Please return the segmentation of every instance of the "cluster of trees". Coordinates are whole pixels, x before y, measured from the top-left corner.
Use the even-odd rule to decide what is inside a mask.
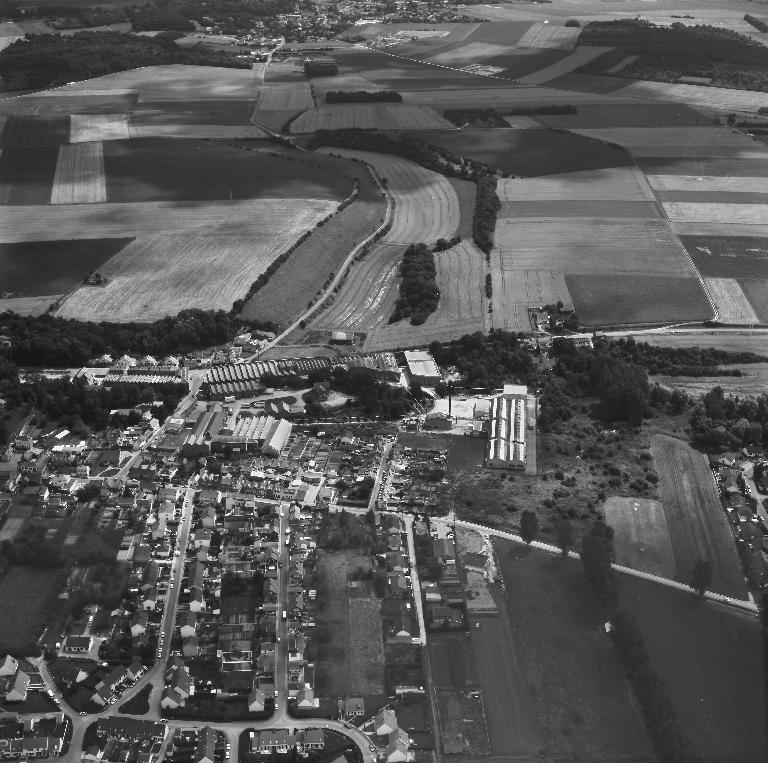
[[[146,37],[115,32],[80,32],[69,36],[53,34],[27,35],[26,39],[17,41],[0,52],[0,76],[3,80],[3,90],[16,90],[49,87],[144,66],[167,64],[190,64],[238,68],[250,65],[239,63],[231,54],[202,50],[182,50],[167,36]]]
[[[746,446],[768,445],[768,392],[756,397],[737,398],[727,395],[719,385],[703,396],[693,409],[690,420],[692,440],[698,445],[711,452],[734,451]]]
[[[65,560],[60,547],[46,540],[46,528],[41,526],[29,525],[12,541],[3,541],[0,545],[0,563],[5,569],[14,564],[41,568],[58,567],[62,565]]]
[[[498,388],[512,377],[518,378],[524,383],[533,384],[536,377],[534,360],[524,344],[524,336],[496,330],[492,330],[488,336],[478,333],[465,335],[459,339],[444,345],[439,342],[430,343],[429,349],[438,364],[442,366],[455,366],[460,373],[465,384],[470,387],[489,389]]]
[[[182,354],[230,342],[241,326],[234,312],[191,309],[151,323],[131,323],[85,322],[44,315],[32,317],[25,317],[10,313],[0,314],[0,331],[10,339],[12,346],[7,352],[8,358],[20,367],[62,367],[83,365],[89,360],[106,353],[116,357],[128,353],[161,357],[171,354]],[[243,322],[247,325],[273,331],[274,323]]]
[[[340,368],[335,368],[331,375],[331,386],[335,389],[357,398],[357,404],[366,416],[390,419],[402,417],[412,409],[412,403],[407,392],[403,389],[378,381],[371,370],[363,368],[354,368],[347,370]]]
[[[631,683],[658,760],[694,763],[697,759],[690,742],[682,730],[667,690],[657,673],[650,665],[642,634],[633,615],[619,607],[619,591],[612,568],[613,550],[613,529],[599,520],[587,535],[582,538],[581,561],[589,582],[604,608],[610,625],[609,634]],[[705,561],[699,560],[692,574],[691,586],[702,596],[711,579],[711,571]]]
[[[496,224],[498,212],[501,206],[500,201],[496,193],[496,177],[489,175],[483,175],[477,181],[477,188],[473,219],[473,240],[488,257],[493,245],[493,236]]]
[[[400,280],[398,297],[394,307],[394,311],[388,322],[393,323],[408,317],[412,325],[421,325],[431,313],[436,310],[441,295],[436,280],[436,270],[434,254],[424,243],[410,245],[405,252],[399,270]]]
[[[609,68],[631,55],[639,58],[621,69],[618,75],[669,82],[675,82],[685,76],[708,78],[717,86],[764,91],[768,91],[768,50],[760,43],[748,37],[726,29],[703,25],[687,27],[677,22],[668,27],[660,26],[638,19],[589,22],[579,37],[580,44],[607,46],[614,48],[581,67],[577,71],[606,74]]]
[[[295,11],[296,3],[291,0],[261,0],[257,4],[250,0],[217,0],[215,7],[216,16],[226,18],[234,25],[233,29],[241,29],[253,27],[253,18],[262,18]],[[208,0],[180,0],[170,6],[175,8],[184,17],[197,21],[202,24],[211,16],[214,10]],[[224,34],[230,33],[225,29]]]
[[[754,27],[759,31],[764,33],[768,31],[768,23],[761,19],[750,14],[745,14],[743,19]]]
[[[401,103],[403,99],[399,92],[391,90],[383,90],[379,91],[330,91],[326,93],[325,100],[327,104],[344,103],[367,103],[390,102]]]

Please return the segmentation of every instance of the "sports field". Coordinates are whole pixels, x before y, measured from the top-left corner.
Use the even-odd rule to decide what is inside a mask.
[[[290,133],[309,133],[321,129],[331,130],[355,128],[366,129],[450,129],[453,125],[430,108],[405,104],[373,103],[353,103],[328,105],[308,110],[292,121],[290,127]]]
[[[737,556],[734,536],[720,501],[716,486],[706,458],[682,441],[663,435],[654,435],[651,440],[651,448],[660,481],[661,496],[675,559],[675,579],[687,585],[697,557],[710,561],[713,572],[711,590],[737,598],[746,599],[746,589],[743,572]]]
[[[150,321],[188,308],[213,309],[229,309],[235,300],[244,296],[251,283],[306,230],[310,229],[335,206],[332,202],[310,199],[248,201],[241,209],[236,225],[205,225],[197,232],[157,233],[142,236],[126,247],[101,269],[109,283],[101,287],[81,287],[64,302],[56,314],[81,320]],[[207,221],[210,205],[206,205],[203,212]]]
[[[660,502],[651,499],[611,497],[604,503],[605,521],[615,532],[613,543],[616,556],[616,562],[620,565],[647,572],[672,580],[675,573],[675,561],[663,507]]]
[[[553,759],[612,760],[634,759],[647,761],[652,759],[650,747],[642,722],[633,704],[623,671],[611,643],[600,631],[603,613],[579,562],[502,541],[495,544],[505,583],[505,597],[511,642],[501,638],[476,651],[476,660],[488,663],[484,670],[499,696],[502,708],[514,707],[516,712],[505,715],[510,728],[505,731],[511,740],[530,740],[530,749],[521,752]],[[499,664],[501,660],[513,660],[519,666],[515,672],[503,672]],[[499,643],[509,644],[503,650],[498,648]],[[486,626],[484,618],[478,633]]]
[[[758,620],[730,609],[699,601],[694,595],[621,574],[618,578],[622,605],[636,616],[645,639],[651,663],[666,685],[684,731],[705,763],[763,763],[766,751],[764,652]]]

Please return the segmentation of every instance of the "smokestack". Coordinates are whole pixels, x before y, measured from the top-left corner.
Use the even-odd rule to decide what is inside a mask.
[[[449,405],[448,412],[449,417],[451,417],[452,413],[452,382],[449,381],[448,386],[448,401]]]

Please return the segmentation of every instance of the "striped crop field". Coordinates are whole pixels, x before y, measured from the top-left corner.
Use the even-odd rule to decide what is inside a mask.
[[[100,270],[107,280],[106,286],[78,288],[59,308],[57,315],[81,320],[136,321],[151,321],[187,308],[226,309],[237,299],[243,297],[249,286],[301,233],[310,228],[334,206],[332,202],[308,200],[285,200],[277,202],[252,202],[250,216],[242,221],[240,231],[226,226],[211,226],[201,231],[171,234],[164,232],[138,238],[105,264]]]
[[[576,50],[565,58],[559,61],[537,71],[519,78],[522,81],[531,85],[540,85],[550,81],[558,77],[572,72],[579,67],[591,61],[611,49],[610,48],[595,46],[590,46]]]
[[[752,193],[763,194],[768,193],[768,179],[764,177],[734,176],[701,176],[679,175],[656,175],[650,174],[647,176],[649,184],[660,194],[667,192],[681,192],[698,193],[702,192],[715,193],[738,193],[745,194]]]
[[[267,133],[260,128],[253,125],[186,124],[180,123],[178,124],[130,124],[128,128],[130,138],[185,138],[206,140],[211,139],[237,140],[242,139],[258,139],[267,137]]]
[[[757,316],[760,323],[764,325],[768,325],[768,278],[751,278],[749,279],[740,279],[739,283],[750,304]],[[763,349],[766,349],[764,344]]]
[[[500,179],[497,185],[497,194],[502,202],[527,201],[535,200],[541,202],[570,200],[639,201],[655,201],[655,197],[642,172],[634,166],[622,166],[528,178]],[[542,208],[547,209],[546,205],[542,203]]]
[[[571,27],[559,26],[555,23],[548,23],[538,22],[533,24],[517,43],[518,48],[555,48],[571,50],[575,48],[581,29],[577,27]]]
[[[685,104],[697,108],[731,111],[755,112],[766,105],[766,94],[762,92],[716,87],[647,81],[638,81],[630,84],[615,92],[615,96],[623,98],[657,99]]]
[[[547,270],[505,270],[501,266],[495,251],[491,259],[492,291],[493,312],[491,317],[493,328],[511,331],[530,331],[530,322],[528,316],[528,309],[541,307],[561,301],[566,309],[572,309],[573,304],[563,273]]]
[[[495,56],[507,54],[513,50],[513,46],[484,42],[469,42],[449,50],[427,56],[424,60],[434,63],[459,68],[470,64],[483,62]]]
[[[709,203],[681,202],[663,202],[663,206],[671,221],[675,223],[701,223],[731,225],[768,225],[768,204]]]
[[[732,278],[723,278],[705,277],[704,282],[718,310],[718,321],[725,324],[748,325],[756,324],[760,322],[753,308],[738,281]]]
[[[101,142],[91,142],[60,146],[55,176],[51,193],[51,204],[103,203],[107,201],[107,195],[103,156],[103,146]]]
[[[404,103],[430,106],[437,109],[464,108],[493,108],[502,113],[507,109],[571,104],[577,107],[582,104],[605,104],[614,103],[616,99],[611,96],[562,90],[544,87],[513,86],[513,82],[509,79],[509,87],[483,87],[482,83],[475,88],[461,87],[446,89],[433,88],[402,93]],[[484,82],[494,82],[498,85],[499,81],[485,78]]]
[[[126,114],[72,114],[70,118],[70,143],[76,143],[107,140],[120,140],[130,138]]]
[[[290,133],[307,133],[322,129],[331,130],[355,128],[370,129],[451,129],[455,127],[431,108],[404,104],[378,103],[352,103],[327,105],[305,111],[290,124]]]

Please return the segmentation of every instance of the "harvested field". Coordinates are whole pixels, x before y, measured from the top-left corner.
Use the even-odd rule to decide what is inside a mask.
[[[333,130],[353,128],[370,129],[451,129],[453,125],[430,108],[401,104],[379,103],[355,103],[328,105],[308,110],[291,122],[290,133],[309,133],[320,129]]]
[[[258,139],[267,137],[267,133],[261,128],[251,125],[219,125],[213,124],[209,125],[195,124],[153,124],[151,125],[129,125],[129,133],[131,138],[163,138],[212,139],[224,139],[229,140]]]
[[[73,114],[71,118],[69,143],[75,143],[106,140],[123,140],[129,137],[127,118],[126,114]]]
[[[681,240],[700,273],[704,276],[730,278],[759,278],[768,273],[768,238],[713,236],[708,237],[682,236]]]
[[[737,555],[734,536],[722,505],[706,457],[695,451],[684,442],[664,435],[652,435],[651,448],[660,481],[661,496],[675,559],[675,579],[682,583],[688,584],[697,557],[708,560],[712,567],[712,591],[740,599],[747,599],[744,575]]]
[[[756,279],[743,279],[739,281],[741,287],[749,302],[758,318],[759,322],[764,325],[768,324],[768,278]]]
[[[768,224],[728,224],[727,230],[722,222],[682,222],[678,221],[671,223],[679,238],[692,237],[723,237],[724,232],[730,234],[725,238],[768,238]]]
[[[56,169],[59,146],[41,146],[40,147],[6,148],[0,154],[0,205],[20,205],[49,204],[53,182]],[[8,239],[9,229],[1,227],[3,238]]]
[[[768,193],[768,180],[764,177],[712,176],[666,175],[648,175],[647,179],[651,186],[659,193],[674,192],[698,193],[702,192],[715,193],[763,194]]]
[[[547,24],[540,22],[535,22],[518,42],[518,47],[541,48],[555,48],[573,50],[581,31],[579,28],[561,26],[556,23]]]
[[[668,227],[660,220],[604,219],[597,215],[591,218],[506,218],[498,220],[495,236],[496,246],[501,254],[501,267],[508,270],[552,270],[569,273],[620,274],[693,276],[693,272],[683,250]]]
[[[399,245],[391,245],[379,244],[374,246],[364,260],[354,266],[332,305],[313,321],[313,327],[329,330],[369,331],[382,324],[386,325],[392,312],[397,295],[398,269],[406,247]]]
[[[711,121],[693,109],[684,105],[660,103],[642,104],[621,102],[608,105],[596,104],[579,106],[577,114],[561,115],[539,115],[537,119],[548,126],[566,129],[583,129],[633,127],[676,127],[711,126]]]
[[[718,321],[726,324],[747,325],[756,324],[760,322],[738,281],[733,278],[717,278],[709,277],[704,279],[705,284],[718,310]]]
[[[106,91],[95,95],[85,95],[79,96],[75,94],[57,96],[55,91],[45,91],[15,98],[0,99],[0,114],[35,115],[70,115],[79,114],[90,115],[101,114],[110,115],[128,113],[135,107],[137,97],[135,93],[129,92],[123,95],[117,94],[113,95]]]
[[[576,50],[570,55],[522,78],[523,81],[531,85],[540,85],[550,81],[558,77],[573,71],[577,68],[591,61],[611,49],[597,46],[591,46]]]
[[[586,171],[620,167],[630,167],[634,164],[628,153],[596,140],[570,133],[561,133],[549,130],[516,130],[511,128],[477,129],[469,128],[464,130],[421,132],[413,133],[414,137],[488,164],[502,171],[521,176],[559,175]]]
[[[131,125],[136,126],[163,125],[174,125],[178,124],[191,125],[248,126],[253,110],[253,100],[239,101],[178,101],[164,102],[160,101],[138,104],[131,111]]]
[[[657,192],[660,201],[667,202],[735,204],[755,204],[768,205],[768,193],[741,192],[736,190],[715,192],[703,190],[696,191],[675,191]]]
[[[267,284],[249,300],[242,314],[246,320],[271,320],[282,326],[287,326],[306,309],[307,304],[316,294],[320,285],[331,272],[335,272],[354,246],[373,233],[384,218],[386,203],[369,172],[359,165],[325,156],[323,166],[331,168],[337,165],[340,169],[360,178],[360,187],[357,199],[349,207],[333,216],[323,227],[315,230],[307,241],[303,242],[280,267]],[[353,297],[342,288],[342,293],[334,305],[340,305]],[[368,261],[375,255],[372,251],[368,256]],[[356,267],[366,267],[364,262]]]
[[[324,152],[360,160],[373,167],[379,178],[387,178],[387,187],[395,202],[392,228],[381,241],[392,244],[432,243],[441,238],[450,239],[456,231],[460,214],[458,197],[449,181],[444,176],[426,169],[409,160],[390,155],[333,148]]]
[[[579,218],[599,216],[604,219],[616,218],[627,219],[658,219],[658,206],[655,201],[575,200],[552,200],[544,204],[534,196],[534,200],[514,201],[502,202],[500,215],[505,218],[528,218],[545,217],[549,219],[558,218]]]
[[[634,707],[621,664],[610,641],[599,632],[604,618],[603,611],[589,585],[578,560],[564,559],[502,541],[495,544],[505,583],[505,599],[515,652],[531,690],[518,684],[507,688],[508,692],[521,695],[517,702],[530,704],[539,731],[540,757],[594,760],[653,760],[651,748],[638,713]],[[494,653],[491,648],[487,658],[492,660]]]
[[[488,59],[483,63],[504,68],[503,74],[499,75],[510,79],[524,81],[526,77],[558,63],[571,55],[571,51],[555,49],[513,48]]]
[[[50,296],[68,291],[82,282],[89,273],[99,269],[111,258],[130,242],[130,238],[114,239],[66,240],[0,244],[0,281],[3,291],[13,292],[16,296],[33,297],[42,297],[51,302]],[[4,300],[1,305],[13,300]]]
[[[257,101],[257,108],[255,114],[256,121],[260,121],[262,112],[279,111],[302,111],[313,108],[314,104],[311,93],[309,81],[286,82],[272,81],[266,80]]]
[[[248,287],[301,233],[310,228],[333,208],[332,202],[305,199],[252,202],[240,210],[249,216],[239,218],[239,226],[225,227],[210,225],[207,230],[179,234],[159,233],[138,239],[122,251],[101,269],[108,282],[104,287],[81,287],[63,303],[57,314],[82,320],[149,321],[193,307],[204,309],[228,309],[236,299],[243,297]],[[210,221],[206,204],[206,222]]]
[[[725,225],[764,225],[768,223],[768,204],[707,203],[679,202],[663,202],[664,209],[672,222],[691,223],[719,223]]]
[[[349,693],[358,696],[368,696],[384,694],[384,657],[383,628],[381,618],[381,601],[374,598],[349,598],[349,657],[348,666],[350,677]]]
[[[661,502],[649,499],[609,497],[604,504],[605,522],[615,531],[613,543],[618,564],[657,575],[671,580],[675,573],[675,560],[665,516]]]
[[[351,192],[352,182],[349,178],[325,171],[297,152],[264,152],[261,143],[233,145],[218,141],[203,142],[180,139],[149,138],[126,141],[111,141],[104,144],[104,160],[107,179],[108,200],[112,202],[165,201],[224,199],[287,198],[343,199]],[[296,160],[288,160],[282,156],[293,156]]]
[[[624,98],[650,98],[680,103],[696,108],[710,109],[728,112],[732,111],[755,112],[766,104],[766,93],[717,87],[647,81],[636,81],[616,91],[616,96]]]
[[[51,204],[103,203],[107,201],[107,194],[104,170],[102,142],[68,144],[60,147],[50,200]]]
[[[721,386],[726,394],[741,397],[762,395],[768,387],[768,363],[752,363],[739,365],[725,365],[718,367],[724,370],[739,370],[741,376],[706,376],[698,377],[655,375],[650,380],[673,388],[678,388],[697,398],[709,392],[716,386]],[[758,348],[752,347],[755,351],[766,353],[766,337],[762,337],[763,346]]]
[[[759,621],[727,608],[701,604],[694,595],[622,574],[618,580],[622,605],[637,618],[653,666],[666,686],[683,730],[691,741],[695,752],[706,763],[762,763],[766,751],[764,656]]]
[[[655,197],[642,172],[635,167],[626,166],[550,175],[542,177],[528,178],[500,179],[497,184],[497,194],[502,202],[526,202],[534,200],[538,202],[577,200],[626,201],[655,201]],[[549,208],[548,205],[542,204],[542,209]]]
[[[691,277],[633,274],[600,274],[596,272],[590,275],[566,274],[566,280],[579,320],[588,326],[657,324],[684,321],[696,321],[713,319],[713,311],[698,279]]]
[[[750,331],[746,329],[742,331],[730,330],[723,332],[711,330],[684,332],[676,331],[665,334],[636,334],[634,338],[652,345],[662,347],[710,347],[735,352],[751,352],[764,356],[766,352],[766,343],[768,339],[768,333],[761,331]],[[715,381],[706,388],[708,390],[720,383],[724,383],[726,377],[718,377],[721,381]],[[743,288],[748,281],[741,284]]]
[[[531,326],[528,314],[528,307],[540,307],[562,301],[566,308],[572,308],[572,301],[563,274],[553,271],[530,270],[514,271],[501,269],[496,253],[492,253],[492,258],[493,312],[491,319],[494,328],[511,331],[531,331]]]
[[[0,312],[10,311],[25,316],[38,316],[46,313],[51,305],[63,295],[54,294],[53,295],[37,297],[18,297],[0,299]]]
[[[446,65],[455,68],[460,68],[469,64],[486,62],[495,56],[508,54],[514,49],[509,45],[482,42],[467,42],[452,49],[424,57],[429,63]]]
[[[0,145],[8,147],[49,146],[55,146],[68,142],[70,129],[70,116],[20,116],[11,114],[6,117],[0,137]]]

